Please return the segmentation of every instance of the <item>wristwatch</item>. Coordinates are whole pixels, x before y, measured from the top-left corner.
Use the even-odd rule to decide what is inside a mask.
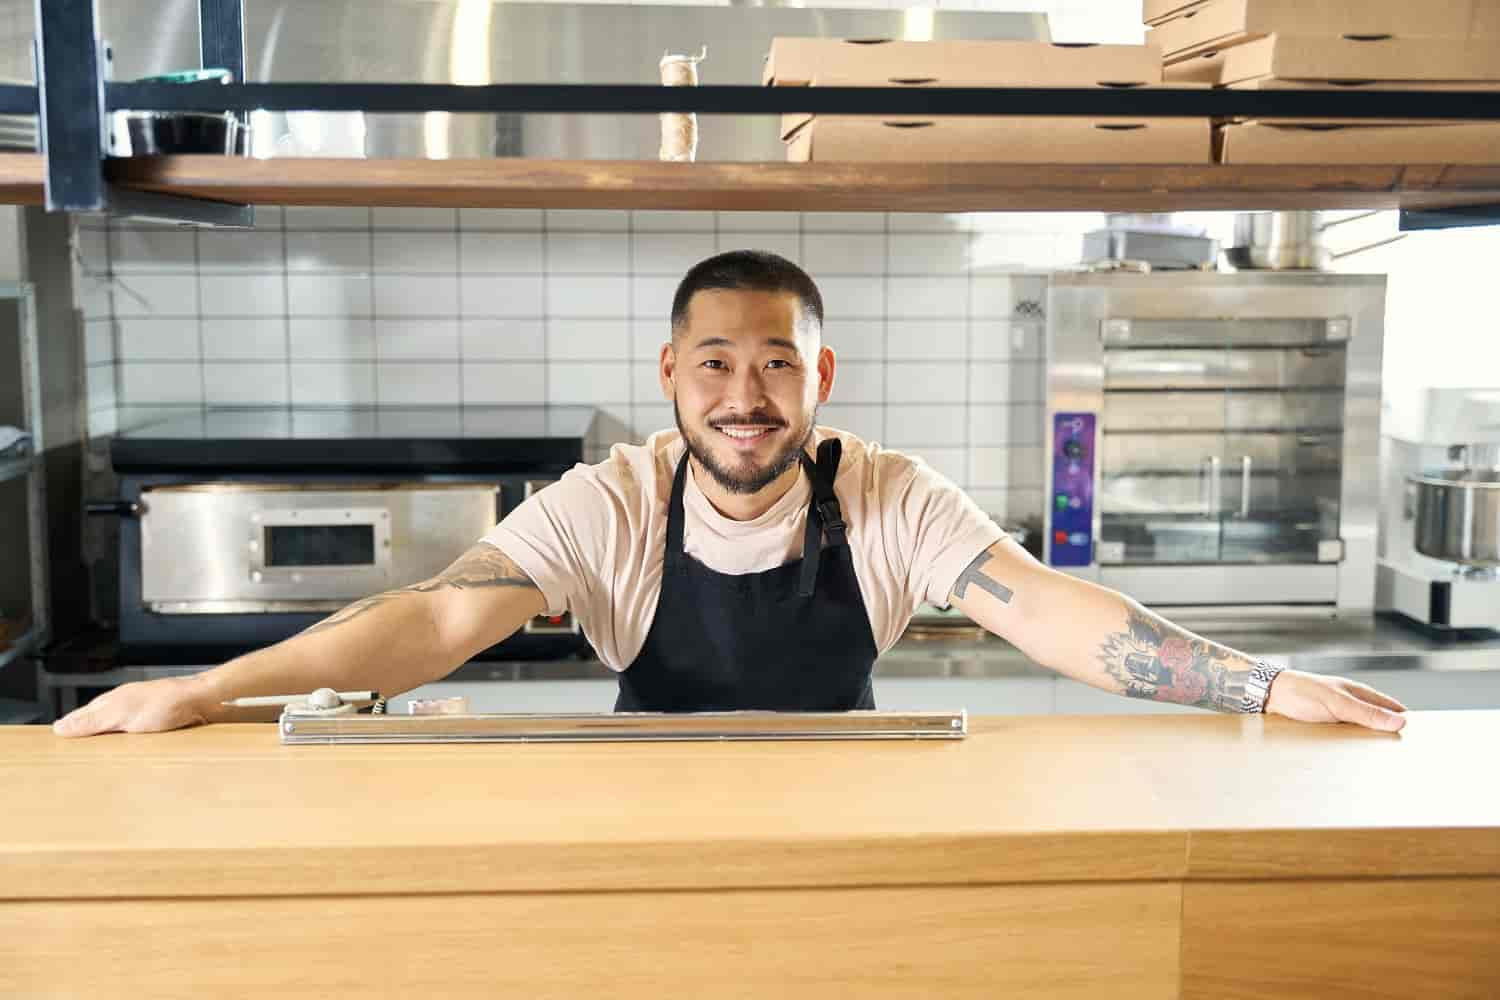
[[[1242,713],[1264,713],[1272,682],[1283,668],[1270,665],[1263,661],[1255,661],[1245,682],[1245,688],[1241,706]]]

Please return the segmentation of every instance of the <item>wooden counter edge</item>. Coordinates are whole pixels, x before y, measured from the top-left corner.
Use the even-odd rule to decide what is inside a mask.
[[[0,900],[85,898],[628,891],[708,891],[744,889],[1164,881],[1181,879],[1188,850],[1184,833],[1166,831],[1023,834],[1008,836],[940,836],[732,841],[714,839],[632,843],[547,843],[439,844],[319,847],[0,850]]]
[[[1459,827],[1420,827],[1341,829],[1221,830],[1193,831],[1189,836],[1186,876],[1189,881],[1327,878],[1500,877],[1500,828],[1489,826]]]
[[[979,836],[652,842],[631,844],[455,844],[323,847],[96,849],[19,850],[0,852],[0,899],[633,891],[709,891],[745,889],[1164,881],[1222,881],[1500,877],[1500,832],[1492,828],[1433,828],[1429,829],[1059,833]]]

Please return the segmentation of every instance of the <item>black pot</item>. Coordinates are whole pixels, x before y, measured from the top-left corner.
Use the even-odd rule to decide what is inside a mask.
[[[249,129],[232,113],[120,111],[111,115],[110,154],[114,156],[146,156],[176,154],[207,154],[229,156],[246,156],[249,148]]]

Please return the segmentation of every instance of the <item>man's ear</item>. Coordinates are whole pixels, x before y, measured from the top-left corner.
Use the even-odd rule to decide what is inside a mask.
[[[674,377],[677,360],[675,356],[675,350],[671,341],[662,345],[659,357],[659,379],[664,398],[669,401],[675,401],[675,388]]]
[[[834,351],[829,346],[821,346],[817,360],[818,382],[818,395],[817,400],[819,404],[826,403],[830,396],[835,380],[836,359]]]

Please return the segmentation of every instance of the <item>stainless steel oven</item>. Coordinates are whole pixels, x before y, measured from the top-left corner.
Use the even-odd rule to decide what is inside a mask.
[[[1048,563],[1119,589],[1147,604],[1246,617],[1273,615],[1364,616],[1373,612],[1378,498],[1379,391],[1385,278],[1315,273],[1154,274],[1088,273],[1054,275],[1048,294],[1048,398],[1045,538]]]
[[[164,614],[331,612],[358,598],[425,579],[440,571],[493,525],[502,500],[502,484],[491,482],[428,483],[415,481],[389,484],[233,482],[171,484],[144,489],[139,496],[141,602],[147,611]]]
[[[120,498],[91,506],[95,513],[119,514],[120,655],[129,663],[210,662],[286,638],[354,600],[430,578],[468,549],[509,511],[585,457],[595,418],[589,407],[477,407],[362,410],[209,410],[122,433],[112,443],[112,461],[119,478]],[[542,659],[587,652],[587,643],[571,616],[536,617],[514,636],[482,655],[490,659]]]

